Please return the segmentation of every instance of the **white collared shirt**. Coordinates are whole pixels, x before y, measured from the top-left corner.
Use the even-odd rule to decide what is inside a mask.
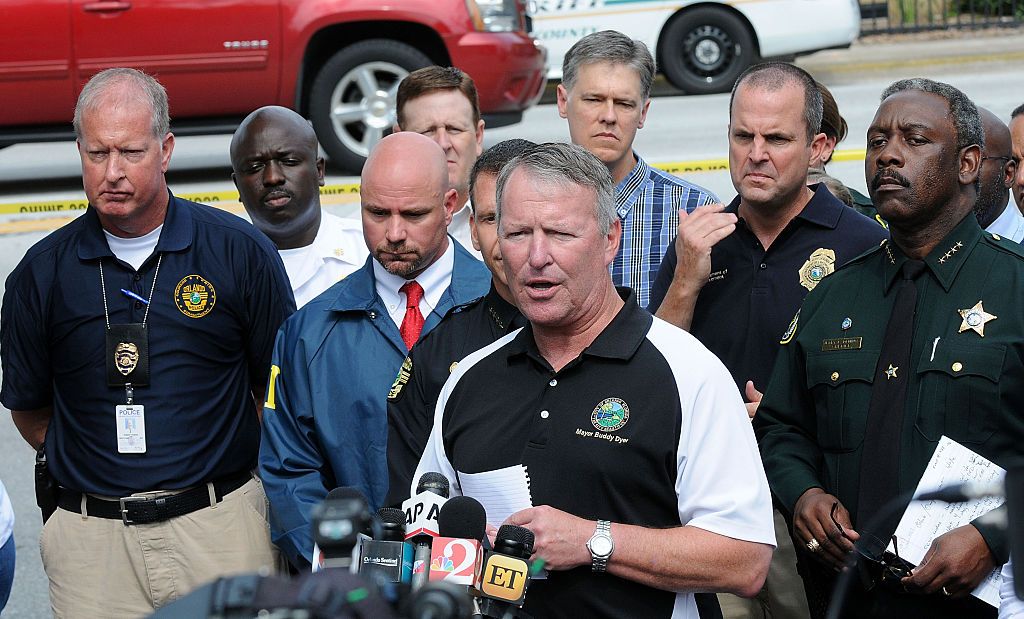
[[[454,265],[454,242],[449,235],[447,248],[444,253],[429,266],[415,279],[425,291],[419,305],[420,311],[425,319],[440,302],[441,297],[450,284]],[[373,265],[376,291],[396,325],[400,327],[406,312],[406,295],[399,289],[410,280],[390,273],[375,259]]]
[[[448,234],[453,237],[472,255],[480,261],[482,258],[480,252],[475,249],[472,243],[470,220],[472,213],[471,202],[467,201],[463,208],[453,215],[451,222],[448,226]]]
[[[324,211],[321,216],[320,226],[314,241],[308,246],[292,249],[279,250],[293,291],[297,307],[301,307],[363,265],[369,253],[358,220],[345,219]]]
[[[1024,240],[1024,217],[1019,210],[1011,197],[1010,201],[1000,216],[995,219],[985,230],[991,233],[996,234],[1014,241],[1020,243]]]

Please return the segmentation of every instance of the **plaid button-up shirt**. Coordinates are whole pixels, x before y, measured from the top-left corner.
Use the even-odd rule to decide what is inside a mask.
[[[638,162],[629,175],[616,186],[616,208],[623,232],[619,250],[610,268],[613,281],[617,286],[627,286],[634,290],[640,306],[646,308],[649,302],[650,290],[665,252],[676,237],[679,220],[678,209],[683,208],[689,213],[699,206],[718,202],[719,198],[709,191],[652,167],[634,153]]]

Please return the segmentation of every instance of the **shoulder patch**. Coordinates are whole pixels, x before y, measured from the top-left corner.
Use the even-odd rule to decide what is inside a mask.
[[[411,357],[407,356],[404,361],[388,393],[388,401],[396,401],[407,383],[411,375],[412,367],[412,362]]]
[[[797,330],[798,321],[800,313],[800,310],[798,309],[791,322],[779,342],[781,345],[785,345],[791,342]]]

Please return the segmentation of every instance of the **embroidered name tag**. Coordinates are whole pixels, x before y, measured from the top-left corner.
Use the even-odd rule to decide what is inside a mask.
[[[835,351],[853,350],[862,348],[862,337],[850,337],[848,338],[832,338],[823,340],[821,348],[822,352]]]

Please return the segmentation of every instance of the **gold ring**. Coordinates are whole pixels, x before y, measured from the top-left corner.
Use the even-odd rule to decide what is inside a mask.
[[[819,542],[813,538],[807,542],[806,547],[810,552],[815,553],[819,551],[821,547]]]

